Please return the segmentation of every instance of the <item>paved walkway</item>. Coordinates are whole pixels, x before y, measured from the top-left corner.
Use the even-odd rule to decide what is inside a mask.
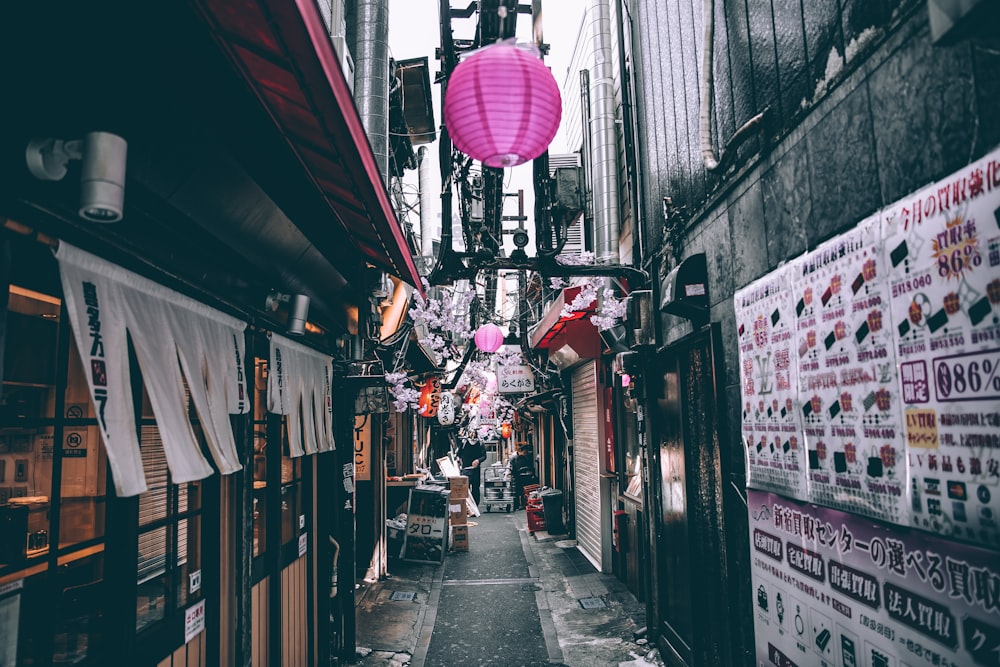
[[[634,633],[645,625],[645,609],[613,575],[600,574],[572,543],[543,532],[528,534],[524,511],[512,513],[486,513],[471,520],[469,552],[449,552],[443,565],[392,562],[388,579],[361,587],[357,597],[358,664],[364,667],[451,667],[458,664],[503,667],[565,666],[569,667],[648,666],[664,664],[643,640],[636,641]]]

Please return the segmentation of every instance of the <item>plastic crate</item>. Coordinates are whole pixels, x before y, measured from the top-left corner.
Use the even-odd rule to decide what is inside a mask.
[[[527,507],[526,512],[529,533],[545,530],[546,526],[543,508],[539,508]]]

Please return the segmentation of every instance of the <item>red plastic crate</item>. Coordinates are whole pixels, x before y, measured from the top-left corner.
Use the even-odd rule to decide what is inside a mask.
[[[545,530],[546,526],[543,509],[528,507],[526,511],[529,533],[533,533],[541,530]]]

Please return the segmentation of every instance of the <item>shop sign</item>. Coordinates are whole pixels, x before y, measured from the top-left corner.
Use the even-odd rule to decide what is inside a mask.
[[[185,643],[188,643],[205,629],[206,616],[205,615],[205,600],[202,600],[185,610]]]
[[[498,391],[502,394],[529,393],[535,391],[535,378],[530,366],[524,365],[519,365],[515,366],[500,366],[498,370]]]
[[[355,481],[369,481],[371,477],[371,469],[370,465],[371,455],[370,446],[371,436],[370,415],[357,415],[354,421],[353,436],[355,457],[354,470]]]
[[[757,664],[788,665],[993,665],[1000,654],[1000,575],[995,552],[951,541],[925,532],[871,521],[860,516],[789,499],[768,492],[748,490],[752,587]]]
[[[189,573],[189,593],[193,594],[200,590],[202,581],[202,572],[199,568],[199,570]]]
[[[558,396],[557,400],[559,421],[564,433],[566,440],[573,440],[572,400],[571,396],[563,393]]]

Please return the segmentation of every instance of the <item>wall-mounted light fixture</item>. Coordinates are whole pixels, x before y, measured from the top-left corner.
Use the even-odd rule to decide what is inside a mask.
[[[72,159],[81,159],[80,217],[92,222],[109,223],[117,222],[122,219],[123,211],[127,143],[122,137],[106,132],[90,132],[79,140],[65,140],[50,138],[31,140],[27,146],[26,155],[27,166],[31,174],[41,180],[59,181],[66,175],[68,162]]]
[[[310,302],[310,298],[304,294],[290,295],[272,291],[266,298],[265,307],[272,311],[276,311],[282,303],[290,303],[287,327],[287,333],[291,335],[302,336],[305,332]]]

